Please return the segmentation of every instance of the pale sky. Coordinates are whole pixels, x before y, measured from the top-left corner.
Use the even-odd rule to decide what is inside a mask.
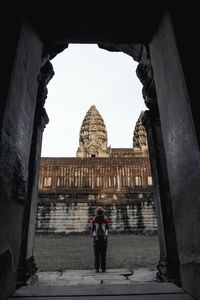
[[[84,118],[91,105],[95,105],[97,109],[103,118],[107,129],[108,141],[108,146],[115,148],[128,148],[132,147],[133,131],[137,120],[141,111],[147,109],[142,98],[142,85],[137,77],[135,71],[138,64],[129,56],[120,52],[111,52],[101,49],[96,45],[69,44],[68,48],[51,60],[55,74],[47,86],[48,90],[48,95],[45,106],[49,118],[49,122],[46,127],[43,134],[42,151],[42,156],[59,157],[75,157],[77,149],[79,145],[79,134],[81,125]]]

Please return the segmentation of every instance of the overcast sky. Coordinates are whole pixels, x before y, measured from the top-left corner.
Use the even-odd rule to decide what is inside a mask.
[[[75,157],[77,149],[79,145],[79,134],[81,125],[86,113],[89,109],[91,105],[95,105],[104,120],[107,129],[108,139],[108,146],[115,148],[131,148],[134,128],[141,111],[146,109],[142,95],[142,86],[135,73],[137,63],[129,56],[123,53],[115,52],[109,52],[101,49],[96,45],[91,45],[70,44],[68,48],[51,60],[54,68],[55,74],[47,86],[48,90],[48,96],[45,106],[49,118],[49,122],[46,127],[43,134],[42,152],[42,156],[61,157]]]

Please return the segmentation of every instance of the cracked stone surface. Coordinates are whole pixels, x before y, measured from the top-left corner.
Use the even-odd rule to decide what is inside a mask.
[[[128,278],[130,281],[137,282],[147,282],[156,281],[156,274],[157,272],[158,271],[149,269],[143,268],[139,269],[134,270],[132,275],[128,276]]]
[[[99,300],[104,299],[115,299],[116,295],[120,299],[147,299],[158,300],[162,299],[177,300],[191,300],[193,299],[180,288],[174,284],[169,282],[162,283],[156,280],[156,271],[149,269],[137,269],[133,270],[123,269],[111,269],[104,273],[95,273],[94,270],[66,270],[62,272],[38,272],[38,276],[37,280],[30,281],[27,285],[20,288],[15,293],[10,299],[16,298],[19,300],[23,300],[25,299],[34,300],[36,296],[38,300],[47,299],[50,297],[55,300],[60,299],[82,299],[96,299],[97,295]]]
[[[156,281],[156,270],[149,269],[145,268],[142,268],[133,270],[123,269],[109,269],[104,273],[97,273],[93,270],[65,270],[61,272],[38,272],[37,276],[39,280],[34,281],[33,285],[41,286],[48,285],[60,286],[65,285],[73,285],[96,284],[130,284],[136,282],[149,282]]]
[[[131,270],[125,269],[109,269],[104,273],[97,273],[96,274],[94,270],[65,270],[62,272],[38,272],[38,280],[35,284],[38,286],[43,285],[53,285],[58,285],[60,286],[65,284],[66,285],[73,285],[96,284],[118,284],[122,283],[123,284],[127,284],[132,283],[130,282],[134,280],[129,281],[129,276],[132,276],[133,272]]]

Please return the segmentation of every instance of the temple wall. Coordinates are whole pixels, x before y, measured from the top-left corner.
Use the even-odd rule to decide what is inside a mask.
[[[97,206],[101,205],[106,208],[110,221],[110,230],[115,232],[128,231],[139,233],[157,233],[157,227],[154,203],[152,192],[152,182],[149,161],[148,157],[112,157],[110,158],[42,158],[41,162],[39,186],[39,198],[36,229],[36,233],[56,233],[89,232],[89,219],[94,216],[94,211]]]
[[[95,209],[99,203],[98,201],[93,201],[84,199],[77,201],[77,200],[60,201],[63,195],[58,195],[49,201],[49,198],[40,198],[39,200],[37,216],[36,233],[60,233],[64,234],[75,233],[86,233],[90,232],[90,220],[95,214]],[[110,232],[129,232],[145,234],[153,234],[157,233],[157,225],[154,202],[152,198],[152,194],[145,195],[141,194],[135,194],[132,200],[128,199],[120,204],[111,203],[109,204],[103,205],[106,210],[110,223]],[[88,198],[93,198],[95,195],[88,195]]]
[[[114,188],[118,190],[125,187],[130,188],[135,188],[140,187],[147,188],[152,186],[150,167],[148,158],[125,158],[120,158],[42,158],[40,173],[39,187],[40,191],[54,191],[59,189],[80,188],[96,188],[101,190],[104,189]]]

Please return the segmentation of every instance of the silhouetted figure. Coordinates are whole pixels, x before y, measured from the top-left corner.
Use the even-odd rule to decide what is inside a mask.
[[[94,248],[95,268],[96,272],[99,272],[100,267],[102,269],[102,273],[106,271],[106,264],[107,244],[107,240],[109,225],[109,221],[106,215],[105,214],[105,210],[101,207],[97,207],[95,216],[91,222],[92,223],[92,227],[93,241]]]

